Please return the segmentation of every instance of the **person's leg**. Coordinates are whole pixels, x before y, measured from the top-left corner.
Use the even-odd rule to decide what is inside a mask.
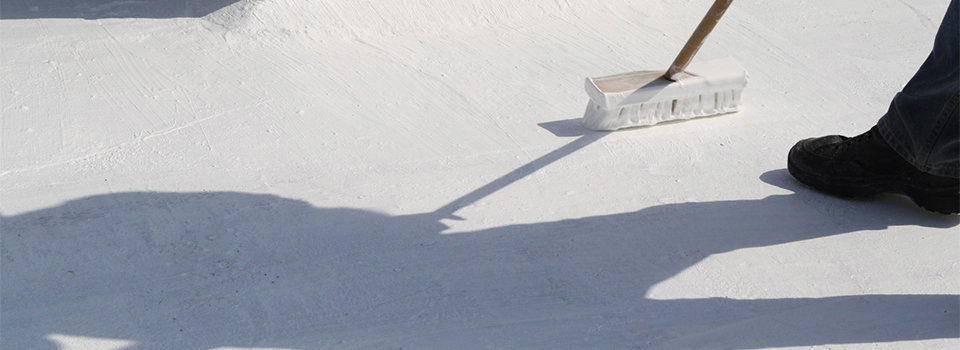
[[[814,188],[831,194],[850,197],[860,197],[883,193],[904,193],[923,208],[942,213],[957,213],[960,209],[960,179],[957,172],[960,159],[960,106],[960,78],[958,72],[960,65],[957,0],[952,0],[937,35],[932,53],[916,74],[893,100],[888,111],[875,126],[865,133],[853,138],[836,135],[802,140],[791,149],[788,158],[788,168],[791,174],[801,182]]]
[[[960,74],[960,28],[957,23],[960,16],[956,0],[952,0],[938,32],[932,52],[918,71],[891,103],[888,112],[879,121],[878,128],[885,141],[903,158],[922,171],[936,175],[952,177],[960,176],[958,169],[960,162],[960,126],[958,122],[960,110]]]

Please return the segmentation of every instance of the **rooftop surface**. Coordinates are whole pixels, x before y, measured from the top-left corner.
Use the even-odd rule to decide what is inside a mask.
[[[583,78],[631,71],[665,69],[712,1],[662,1],[383,1],[35,1],[30,7],[12,0],[0,10],[0,207],[2,235],[0,347],[5,349],[442,348],[594,348],[603,349],[780,348],[958,348],[960,283],[960,232],[957,217],[924,213],[900,195],[850,202],[803,188],[785,171],[787,150],[799,139],[830,134],[856,135],[870,128],[927,55],[948,1],[767,1],[734,3],[696,59],[734,57],[750,74],[739,113],[614,132],[590,132],[577,123],[587,103]]]

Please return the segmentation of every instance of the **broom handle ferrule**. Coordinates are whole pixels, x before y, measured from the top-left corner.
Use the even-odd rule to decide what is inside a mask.
[[[702,45],[707,35],[711,32],[732,2],[732,0],[716,0],[673,62],[664,77],[672,81],[676,81],[698,51]]]

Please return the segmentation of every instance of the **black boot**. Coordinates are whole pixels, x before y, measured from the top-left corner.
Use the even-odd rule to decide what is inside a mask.
[[[855,198],[885,193],[901,193],[907,195],[918,205],[928,210],[945,214],[956,214],[960,205],[960,179],[933,175],[922,172],[900,157],[885,141],[875,126],[863,134],[852,138],[836,135],[807,139],[799,142],[789,151],[788,162],[789,172],[799,181],[815,189],[838,196]]]

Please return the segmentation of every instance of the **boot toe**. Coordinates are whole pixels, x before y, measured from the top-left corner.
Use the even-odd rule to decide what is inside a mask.
[[[821,172],[829,170],[829,164],[833,159],[833,154],[832,150],[837,147],[831,147],[842,142],[846,138],[836,135],[832,135],[816,138],[810,138],[799,141],[791,148],[788,154],[788,162],[792,172],[796,170],[814,171]]]

